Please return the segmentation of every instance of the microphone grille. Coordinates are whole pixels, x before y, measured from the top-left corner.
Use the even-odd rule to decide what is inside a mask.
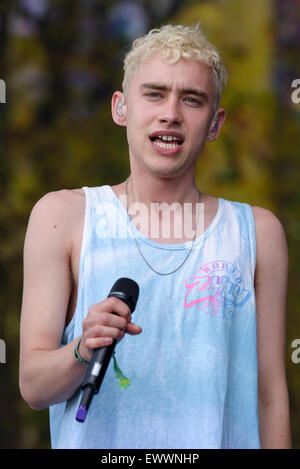
[[[131,310],[132,313],[135,309],[139,294],[139,287],[137,283],[133,280],[128,278],[119,278],[114,284],[110,291],[108,297],[114,296],[118,297],[127,303]]]

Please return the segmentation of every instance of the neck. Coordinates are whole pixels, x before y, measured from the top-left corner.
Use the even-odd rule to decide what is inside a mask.
[[[143,176],[143,178],[134,177],[132,173],[127,180],[127,190],[128,200],[131,202],[139,202],[148,205],[152,203],[162,203],[164,202],[170,205],[174,203],[178,203],[181,205],[185,203],[195,203],[200,201],[200,195],[194,179],[185,181],[181,178],[174,178],[170,179],[148,176]]]
[[[195,239],[197,231],[197,222],[199,218],[200,204],[196,204],[201,202],[201,195],[196,186],[189,191],[181,191],[182,196],[180,202],[178,200],[179,189],[173,184],[168,187],[168,191],[162,189],[162,183],[155,185],[156,189],[152,186],[150,192],[145,183],[142,188],[139,186],[141,196],[137,195],[135,185],[132,177],[129,177],[125,183],[126,202],[126,208],[129,216],[136,213],[137,205],[139,213],[138,221],[139,229],[148,237],[153,237],[150,232],[160,239],[161,242],[166,243],[172,242],[177,243],[184,242],[188,240]],[[201,222],[198,227],[201,228]]]

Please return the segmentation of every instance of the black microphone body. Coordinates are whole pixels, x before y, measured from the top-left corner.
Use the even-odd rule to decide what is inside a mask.
[[[93,395],[98,393],[117,342],[115,338],[109,346],[99,348],[94,350],[92,358],[90,362],[84,379],[81,386],[83,393],[76,415],[76,420],[80,422],[85,421],[88,409]],[[107,297],[117,297],[126,303],[130,309],[132,313],[135,309],[139,293],[139,287],[136,282],[128,278],[121,278],[116,281]]]

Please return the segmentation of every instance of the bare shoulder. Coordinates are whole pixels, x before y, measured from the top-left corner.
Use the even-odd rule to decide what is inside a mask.
[[[56,191],[50,192],[46,194],[40,199],[37,202],[34,206],[31,213],[31,217],[38,217],[50,221],[56,219],[60,219],[65,225],[83,210],[85,206],[85,200],[84,191],[81,189],[75,189],[71,190],[63,189]]]
[[[72,212],[77,210],[84,202],[84,191],[81,189],[74,189],[70,190],[66,189],[61,189],[63,190],[54,191],[47,193],[37,201],[33,208],[32,213],[39,212],[40,214],[44,212],[50,215],[54,212],[63,212],[67,209]]]
[[[273,237],[274,236],[285,237],[285,231],[282,223],[279,219],[271,210],[256,206],[252,206],[252,210],[254,218],[255,224],[256,233],[260,241],[264,236],[269,236]]]
[[[71,245],[73,234],[84,215],[85,205],[85,197],[83,189],[74,189],[70,190],[66,189],[56,191],[49,192],[36,202],[31,212],[28,225],[27,236],[35,232],[39,232],[45,236],[48,233],[55,232],[57,239],[65,240],[66,245],[72,246]]]
[[[252,209],[255,225],[257,252],[257,264],[258,268],[262,264],[267,264],[271,266],[279,262],[283,265],[287,263],[288,255],[286,233],[283,224],[275,214],[270,210],[257,206],[253,206]]]

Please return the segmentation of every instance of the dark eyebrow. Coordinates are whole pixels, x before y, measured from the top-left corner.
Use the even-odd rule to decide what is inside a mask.
[[[201,90],[194,88],[184,88],[179,90],[179,94],[188,94],[197,96],[206,101],[208,101],[209,97],[209,95],[205,92]],[[141,85],[142,90],[143,89],[149,89],[163,91],[171,91],[171,88],[165,85],[157,83],[145,83]]]

